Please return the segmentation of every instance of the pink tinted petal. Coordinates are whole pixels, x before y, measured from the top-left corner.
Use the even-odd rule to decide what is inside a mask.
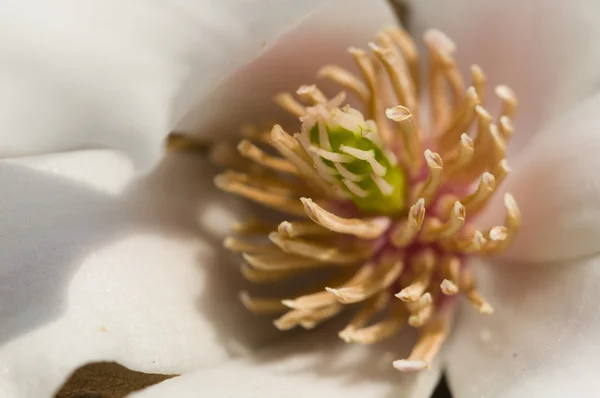
[[[552,265],[524,266],[516,263],[480,264],[479,274],[480,290],[496,309],[490,316],[482,316],[467,305],[463,306],[461,316],[448,346],[446,354],[450,386],[454,396],[464,398],[497,397],[525,398],[534,397],[591,397],[596,395],[600,387],[597,370],[600,347],[597,343],[600,324],[600,258],[594,257],[581,260],[560,262]]]

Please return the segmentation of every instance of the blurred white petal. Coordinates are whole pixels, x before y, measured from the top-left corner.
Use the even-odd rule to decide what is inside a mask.
[[[216,195],[211,182],[212,171],[205,162],[186,156],[169,156],[150,176],[135,178],[131,164],[121,155],[108,151],[86,151],[0,162],[0,180],[4,189],[0,210],[2,250],[0,258],[0,397],[48,397],[76,367],[91,361],[113,360],[136,370],[171,374],[187,371],[243,354],[279,335],[268,320],[252,315],[242,307],[236,296],[241,284],[235,258],[222,251],[219,231],[231,223],[237,202]]]
[[[292,1],[280,0],[242,1],[238,0],[202,1],[178,0],[134,0],[125,2],[117,0],[62,0],[50,2],[38,0],[18,1],[14,0],[0,3],[0,22],[2,29],[0,48],[3,58],[0,68],[0,107],[3,111],[0,121],[1,156],[5,157],[93,146],[108,146],[126,149],[141,166],[149,166],[159,159],[162,139],[198,100],[207,96],[216,85],[241,66],[251,61],[279,37],[327,0]]]
[[[234,397],[257,398],[273,398],[277,397],[294,398],[313,396],[335,398],[356,398],[361,397],[384,398],[394,397],[413,398],[426,398],[430,396],[440,377],[441,369],[436,361],[430,370],[414,374],[403,374],[392,367],[392,361],[408,353],[414,340],[406,333],[387,342],[369,346],[347,345],[340,340],[335,340],[335,329],[324,325],[320,330],[306,333],[301,340],[290,340],[268,348],[246,359],[233,361],[175,378],[138,393],[132,394],[132,398],[158,398],[168,397],[189,398],[203,396],[217,398]]]
[[[531,136],[543,132],[542,127],[563,112],[597,91],[597,83],[600,76],[600,53],[596,50],[600,32],[600,2],[592,0],[577,0],[573,1],[549,0],[542,2],[514,0],[497,1],[465,0],[448,1],[442,0],[409,0],[411,15],[410,23],[416,33],[421,34],[424,29],[435,28],[446,32],[457,44],[457,57],[464,72],[473,63],[480,65],[488,76],[490,87],[499,84],[507,84],[515,90],[519,99],[519,109],[516,122],[517,135],[512,149],[514,155]],[[490,89],[489,97],[494,96]]]
[[[600,387],[600,381],[597,376],[597,366],[600,355],[600,347],[597,343],[600,324],[600,258],[596,257],[582,260],[524,267],[520,264],[482,264],[479,274],[480,289],[496,310],[492,316],[483,316],[467,306],[463,309],[461,318],[447,347],[446,355],[450,387],[454,395],[462,398],[497,397],[525,398],[532,397],[595,397]]]
[[[196,132],[205,136],[222,137],[222,133],[232,135],[239,134],[240,126],[246,123],[281,123],[286,115],[274,104],[273,97],[278,93],[284,91],[294,93],[300,85],[317,83],[332,96],[338,93],[339,87],[333,87],[315,75],[322,66],[333,63],[355,69],[351,56],[347,53],[347,49],[352,46],[366,48],[368,43],[375,40],[376,32],[385,26],[398,24],[397,20],[386,0],[332,0],[309,17],[295,29],[279,39],[270,50],[250,64],[242,68],[212,94],[203,98],[199,105],[193,108],[178,127],[182,131]]]

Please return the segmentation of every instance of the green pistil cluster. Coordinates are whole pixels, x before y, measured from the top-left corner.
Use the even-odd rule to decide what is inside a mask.
[[[381,214],[392,214],[404,211],[406,204],[406,180],[405,175],[395,156],[386,146],[378,133],[376,124],[371,121],[365,121],[361,113],[347,106],[343,108],[326,109],[322,107],[313,110],[304,120],[301,137],[303,144],[311,156],[320,175],[326,180],[331,182],[342,195],[350,199],[358,207],[367,212]]]

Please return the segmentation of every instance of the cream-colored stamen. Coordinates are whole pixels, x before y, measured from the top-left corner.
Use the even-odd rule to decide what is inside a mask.
[[[411,303],[419,300],[429,286],[436,261],[436,256],[432,249],[426,249],[411,257],[410,262],[411,268],[414,272],[414,276],[411,283],[400,291],[396,296],[403,301]]]
[[[404,360],[398,360],[393,362],[393,366],[397,369],[403,372],[412,372],[422,370],[428,368],[439,351],[443,343],[448,337],[450,330],[450,316],[444,314],[428,324],[423,328],[420,336],[408,359]]]
[[[452,179],[455,175],[460,174],[463,170],[470,162],[473,157],[474,151],[474,144],[471,138],[467,134],[463,133],[460,138],[460,145],[458,151],[454,155],[444,162],[444,166],[445,174],[447,179]]]
[[[235,237],[230,236],[225,238],[223,243],[224,247],[234,252],[266,253],[275,253],[280,251],[277,247],[271,244],[260,244],[242,240]]]
[[[362,150],[344,145],[340,145],[339,149],[346,154],[350,155],[350,156],[360,160],[367,161],[371,167],[374,173],[380,176],[385,176],[387,171],[385,167],[376,160],[375,155],[373,150]]]
[[[460,201],[464,206],[467,213],[472,214],[477,212],[482,209],[490,198],[493,193],[495,189],[495,177],[490,173],[486,172],[482,174],[478,187],[475,192],[467,196]]]
[[[460,290],[463,291],[466,297],[481,314],[492,314],[494,310],[492,306],[484,299],[476,288],[475,282],[475,278],[471,269],[466,267],[461,273],[460,284]]]
[[[325,290],[310,294],[301,296],[295,299],[290,299],[282,300],[282,303],[287,307],[294,309],[308,310],[330,305],[338,301],[335,295],[328,291]],[[367,281],[374,275],[374,267],[371,265],[364,265],[358,269],[354,275],[344,282],[340,284],[336,284],[336,289],[342,289],[364,284]]]
[[[505,179],[507,177],[511,170],[506,159],[502,159],[498,164],[491,169],[491,174],[493,174],[495,178],[496,182],[495,187],[496,185],[496,189],[500,186]]]
[[[476,91],[478,97],[481,104],[485,104],[485,91],[486,77],[479,65],[472,65],[471,68],[472,84]]]
[[[495,92],[498,97],[502,100],[503,106],[501,113],[502,116],[506,116],[513,120],[516,112],[517,104],[517,100],[515,95],[513,91],[508,86],[500,85],[495,88]]]
[[[450,105],[448,102],[444,85],[445,71],[445,62],[455,50],[455,45],[449,38],[440,31],[431,29],[424,33],[424,41],[428,48],[430,56],[429,74],[428,78],[429,86],[429,94],[431,103],[432,117],[434,124],[437,128],[446,121],[450,113]]]
[[[271,131],[271,143],[280,153],[283,156],[296,166],[298,171],[310,185],[316,188],[319,192],[332,194],[336,196],[330,185],[320,177],[319,173],[314,168],[310,157],[305,151],[299,142],[287,133],[278,125],[274,125]]]
[[[412,196],[415,200],[418,198],[422,198],[427,206],[435,197],[442,182],[443,170],[443,165],[441,157],[436,153],[429,150],[426,150],[424,154],[428,169],[428,175],[425,181],[416,185],[413,189]]]
[[[406,31],[400,28],[391,27],[384,30],[391,38],[396,45],[400,48],[405,62],[406,62],[413,84],[414,93],[415,97],[419,91],[418,87],[419,79],[419,56],[417,47],[412,38]],[[417,110],[412,108],[414,112]]]
[[[357,77],[352,73],[345,69],[334,65],[327,65],[319,70],[317,76],[321,78],[326,78],[355,93],[365,103],[369,101],[369,91],[365,84]]]
[[[278,233],[283,236],[288,238],[292,238],[302,236],[311,236],[316,235],[318,236],[329,235],[333,234],[329,230],[318,225],[311,221],[295,221],[291,222],[285,221],[280,223],[277,229]]]
[[[323,158],[332,162],[343,163],[349,163],[355,160],[352,156],[341,154],[336,152],[328,151],[313,145],[308,146],[308,151],[316,154]]]
[[[390,39],[384,34],[380,34],[378,38],[381,42],[382,46],[377,45],[373,43],[368,43],[372,50],[385,67],[392,84],[394,91],[399,103],[404,105],[413,110],[416,100],[413,95],[414,91],[408,72],[404,64],[404,60],[400,58],[400,54],[392,48]]]
[[[398,332],[403,327],[406,322],[406,316],[405,312],[398,303],[394,303],[391,307],[389,315],[383,320],[367,327],[354,329],[344,329],[339,335],[346,343],[373,344],[383,340],[392,336]]]
[[[402,139],[403,160],[405,159],[406,165],[413,174],[418,172],[422,164],[421,149],[421,141],[413,115],[408,108],[401,106],[395,106],[386,110],[386,116],[398,124],[398,130]]]
[[[461,261],[459,257],[451,255],[447,255],[442,257],[440,261],[440,266],[442,275],[445,279],[441,282],[440,287],[443,294],[448,295],[453,295],[458,293],[459,289],[460,279],[461,265]]]
[[[253,187],[231,179],[227,174],[221,174],[214,178],[215,185],[224,191],[237,194],[264,205],[293,215],[300,216],[304,215],[304,210],[302,205],[296,200],[289,197],[280,195]]]
[[[282,108],[294,116],[299,117],[303,117],[306,113],[306,108],[301,104],[289,93],[280,93],[275,96],[275,102]]]
[[[274,321],[274,325],[281,330],[289,330],[299,325],[306,329],[312,329],[320,323],[335,316],[343,309],[342,305],[336,303],[329,306],[324,307],[314,310],[291,310],[279,318]]]
[[[406,220],[398,224],[398,225],[392,233],[390,238],[393,245],[398,248],[406,247],[416,236],[420,231],[425,215],[425,202],[423,198],[420,198],[410,209]]]
[[[476,115],[475,108],[480,102],[474,87],[470,86],[466,91],[464,98],[458,107],[455,115],[449,125],[439,137],[438,140],[438,147],[447,151],[453,148],[455,144],[459,139],[461,134],[466,131]]]
[[[449,249],[464,253],[477,253],[481,251],[487,241],[484,236],[482,232],[477,230],[472,230],[462,236],[453,238],[447,241],[442,242],[443,246]]]
[[[501,116],[499,120],[499,127],[501,135],[505,142],[509,141],[512,136],[514,133],[514,128],[511,119],[506,116]]]
[[[237,222],[232,225],[232,231],[237,234],[249,235],[256,234],[262,234],[267,233],[273,231],[277,225],[268,223],[256,218],[251,217],[241,221]]]
[[[292,270],[316,268],[327,266],[327,264],[314,259],[285,253],[252,255],[244,252],[242,255],[245,261],[253,267],[259,270],[270,271],[277,271]]]
[[[402,261],[396,261],[380,264],[379,264],[375,273],[361,285],[339,289],[327,288],[325,289],[335,295],[340,303],[347,304],[361,302],[386,289],[393,283],[396,281],[402,271],[403,267]]]
[[[407,307],[410,307],[411,314],[408,319],[409,325],[413,327],[420,327],[424,325],[430,319],[433,314],[434,306],[434,302],[431,293],[425,292],[419,299],[419,300],[413,303],[406,303]]]
[[[504,229],[501,230],[505,233],[504,240],[499,240],[492,246],[488,247],[487,252],[490,254],[502,251],[508,247],[514,240],[520,228],[521,222],[521,218],[520,211],[515,200],[510,194],[506,193],[504,197],[504,204],[506,213],[504,223]]]
[[[242,156],[252,160],[256,163],[273,170],[284,173],[292,174],[296,175],[298,172],[295,166],[290,162],[288,160],[268,155],[260,149],[247,140],[241,140],[238,146],[238,150]]]
[[[424,225],[420,235],[420,239],[425,242],[429,242],[448,238],[456,234],[463,226],[465,222],[465,215],[466,217],[465,207],[458,201],[456,201],[450,214],[450,218],[443,224],[439,219],[431,218]]]
[[[243,277],[247,280],[254,283],[265,284],[271,283],[278,282],[289,279],[298,275],[298,271],[294,270],[288,270],[270,271],[258,270],[251,267],[246,264],[242,264],[240,269]]]
[[[298,255],[324,262],[330,263],[345,264],[354,263],[368,258],[372,254],[372,249],[368,247],[364,248],[356,248],[351,249],[337,246],[324,244],[297,238],[290,238],[283,236],[276,232],[273,232],[268,235],[269,239],[279,247],[286,253]]]
[[[316,85],[303,85],[298,89],[296,93],[299,97],[307,102],[312,105],[323,105],[327,103],[327,99],[323,93],[318,89]]]
[[[328,212],[310,199],[308,198],[300,198],[301,201],[304,206],[307,216],[316,223],[330,230],[343,234],[348,234],[367,239],[373,239],[379,237],[386,231],[390,224],[390,219],[386,217],[382,217],[369,219],[350,219],[339,217],[332,213]]]
[[[357,329],[363,328],[375,315],[387,307],[391,297],[390,292],[384,291],[370,298],[363,303],[358,311],[344,329],[338,333],[338,336],[347,343],[352,343],[351,337],[353,332]]]
[[[239,297],[244,306],[249,310],[255,313],[260,314],[277,314],[285,311],[288,309],[280,302],[282,301],[278,299],[258,298],[252,297],[247,291],[242,291],[239,293]]]

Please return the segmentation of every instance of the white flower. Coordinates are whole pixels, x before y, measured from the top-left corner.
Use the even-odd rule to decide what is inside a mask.
[[[600,223],[596,200],[600,193],[593,171],[598,167],[595,82],[600,59],[593,47],[598,32],[598,6],[590,1],[548,1],[542,9],[514,0],[503,2],[461,0],[450,3],[423,0],[412,5],[415,32],[434,26],[446,32],[459,44],[459,61],[481,63],[492,83],[507,83],[518,91],[521,101],[516,127],[523,140],[513,143],[511,166],[517,171],[503,187],[514,194],[523,212],[523,229],[514,247],[500,262],[480,267],[480,289],[497,308],[493,316],[482,317],[465,308],[450,341],[431,370],[414,375],[401,375],[389,365],[399,352],[412,346],[411,335],[372,347],[345,346],[328,328],[287,340],[269,322],[246,313],[236,298],[240,285],[237,268],[210,236],[225,234],[237,203],[216,193],[211,184],[212,170],[205,161],[186,156],[169,156],[150,173],[139,177],[126,157],[110,150],[92,150],[1,161],[4,194],[0,202],[4,238],[0,266],[0,397],[48,397],[72,370],[89,361],[115,360],[134,370],[187,374],[142,392],[139,396],[195,396],[302,397],[314,392],[320,396],[387,396],[426,397],[434,387],[444,366],[456,397],[592,396],[599,386],[593,367],[600,353],[594,337],[600,322],[596,284],[600,273],[595,256]],[[10,34],[2,34],[0,47],[9,60],[0,69],[3,87],[1,127],[5,156],[112,144],[127,150],[145,167],[158,160],[163,134],[187,113],[182,127],[197,127],[214,135],[224,114],[230,119],[232,108],[257,113],[273,91],[264,82],[283,80],[285,88],[306,82],[323,62],[323,39],[342,54],[347,45],[367,42],[377,29],[393,20],[382,3],[335,0],[257,62],[246,67],[213,93],[216,84],[257,54],[263,42],[275,40],[291,21],[303,17],[322,1],[184,2],[62,1],[49,6],[40,1],[18,2],[2,8],[2,24]],[[302,63],[304,76],[287,76],[300,62],[314,61],[314,67]],[[242,111],[229,126],[244,121]]]

